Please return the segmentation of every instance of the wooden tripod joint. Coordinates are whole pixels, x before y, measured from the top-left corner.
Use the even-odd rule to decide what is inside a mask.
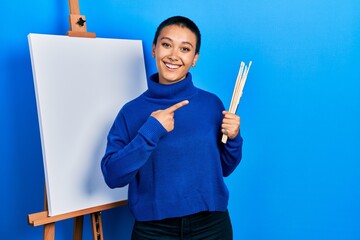
[[[84,37],[95,38],[96,34],[95,33],[87,32],[86,20],[85,16],[80,14],[80,9],[78,0],[69,0],[69,5],[70,13],[69,17],[70,25],[70,29],[67,33],[68,36],[79,37]]]

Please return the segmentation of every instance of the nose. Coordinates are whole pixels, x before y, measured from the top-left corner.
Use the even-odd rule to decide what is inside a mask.
[[[172,49],[172,50],[169,54],[168,58],[170,59],[168,60],[174,61],[178,60],[178,57],[176,49]]]

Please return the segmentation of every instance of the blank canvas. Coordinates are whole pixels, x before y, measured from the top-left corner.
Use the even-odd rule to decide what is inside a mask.
[[[100,166],[101,159],[105,151],[107,134],[119,110],[125,103],[141,94],[146,88],[146,76],[142,44],[141,40],[128,40],[97,38],[84,38],[39,34],[28,34],[38,113],[45,175],[49,215],[52,216],[98,206],[127,199],[127,187],[116,189],[109,189],[104,182]]]

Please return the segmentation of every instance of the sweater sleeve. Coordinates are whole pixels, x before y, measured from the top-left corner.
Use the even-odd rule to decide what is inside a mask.
[[[140,168],[145,164],[154,149],[155,149],[160,138],[167,133],[166,129],[152,116],[148,118],[131,141],[126,127],[126,123],[121,113],[116,119],[107,137],[107,145],[105,154],[101,162],[101,168],[106,184],[111,188],[121,187],[125,186],[131,182]]]
[[[219,143],[223,145],[222,146],[221,156],[221,160],[223,175],[225,177],[229,176],[235,169],[239,164],[241,160],[242,156],[242,149],[243,139],[240,134],[240,131],[239,134],[233,139],[228,139],[227,143],[225,144]]]

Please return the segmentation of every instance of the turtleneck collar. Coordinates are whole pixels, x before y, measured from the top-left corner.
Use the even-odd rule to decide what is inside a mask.
[[[186,78],[180,81],[173,84],[168,85],[159,83],[159,77],[158,73],[157,73],[150,76],[148,80],[148,90],[143,94],[147,97],[152,99],[167,100],[182,100],[187,99],[192,96],[197,92],[197,88],[193,85],[191,73],[187,73]]]

